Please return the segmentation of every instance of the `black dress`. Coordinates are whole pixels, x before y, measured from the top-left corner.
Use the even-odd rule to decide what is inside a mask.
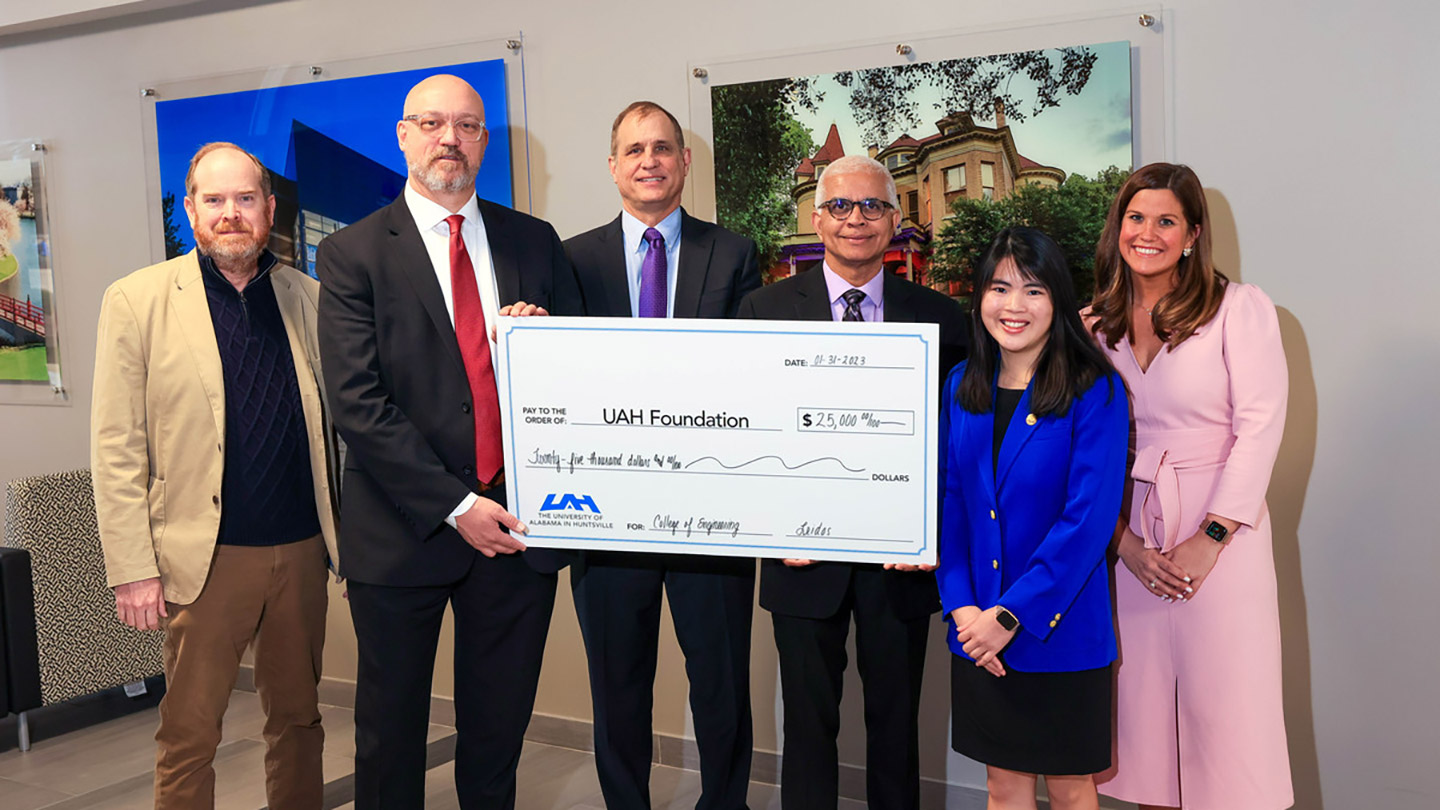
[[[956,752],[987,765],[1027,773],[1047,775],[1078,775],[1098,773],[1111,767],[1112,674],[1110,666],[1083,671],[1031,673],[1019,672],[1007,663],[1003,650],[999,657],[1007,674],[998,678],[961,656],[952,656],[952,747]],[[1024,391],[997,387],[992,457],[997,456],[1009,423]]]

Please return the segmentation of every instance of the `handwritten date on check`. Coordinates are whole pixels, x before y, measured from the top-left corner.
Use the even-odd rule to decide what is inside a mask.
[[[739,321],[534,317],[499,319],[497,356],[509,509],[528,525],[527,545],[546,547],[919,564],[935,563],[939,387],[937,326],[926,324]]]

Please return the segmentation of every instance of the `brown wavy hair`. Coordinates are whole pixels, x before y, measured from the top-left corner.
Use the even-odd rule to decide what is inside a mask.
[[[1090,313],[1095,319],[1092,328],[1112,350],[1121,338],[1134,335],[1129,315],[1134,293],[1130,269],[1120,255],[1119,238],[1123,218],[1134,195],[1143,190],[1170,190],[1180,202],[1187,230],[1199,229],[1191,255],[1179,259],[1176,287],[1157,302],[1151,313],[1151,324],[1155,333],[1172,350],[1215,316],[1222,302],[1228,278],[1213,266],[1209,221],[1202,186],[1195,172],[1187,166],[1167,163],[1152,163],[1134,172],[1120,189],[1109,211],[1096,251],[1095,269],[1096,285]]]

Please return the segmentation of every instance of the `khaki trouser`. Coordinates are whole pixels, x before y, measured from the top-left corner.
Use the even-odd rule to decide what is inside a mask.
[[[264,727],[266,788],[270,810],[319,810],[323,794],[322,757],[324,735],[317,703],[327,602],[324,543],[318,537],[279,546],[217,546],[208,579],[199,597],[189,605],[169,604],[163,657],[168,690],[161,704],[155,782],[156,810],[193,810],[214,807],[215,775],[212,762],[221,739],[221,724],[245,649],[254,642],[255,684],[266,719]]]

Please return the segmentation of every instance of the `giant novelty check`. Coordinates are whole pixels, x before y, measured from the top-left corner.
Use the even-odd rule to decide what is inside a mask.
[[[938,327],[932,324],[532,317],[499,320],[497,355],[509,509],[528,525],[528,546],[874,562],[935,563],[936,555]]]

